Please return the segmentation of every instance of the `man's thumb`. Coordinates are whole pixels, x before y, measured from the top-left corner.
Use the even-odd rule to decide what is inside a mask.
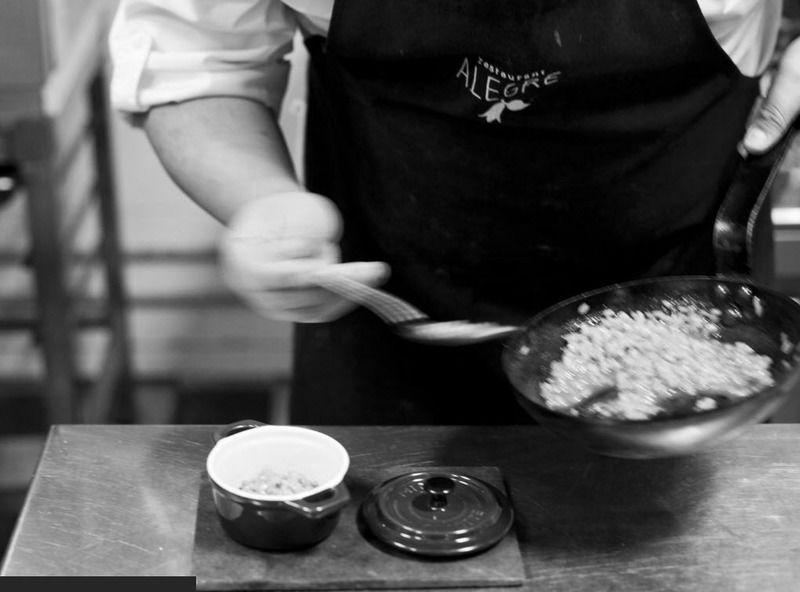
[[[777,71],[774,76],[766,97],[758,109],[756,116],[746,132],[743,142],[743,147],[747,152],[759,154],[764,152],[770,148],[780,139],[800,110],[800,44],[796,41],[787,47]]]
[[[756,117],[747,130],[743,143],[745,150],[749,153],[761,154],[774,145],[783,134],[788,124],[788,120],[785,114],[786,110],[778,105],[767,100],[760,108]]]

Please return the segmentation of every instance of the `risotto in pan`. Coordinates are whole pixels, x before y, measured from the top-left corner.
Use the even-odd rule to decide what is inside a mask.
[[[314,481],[306,476],[296,471],[291,470],[284,472],[275,471],[269,468],[265,468],[252,478],[245,481],[240,485],[241,489],[247,492],[262,495],[283,495],[300,493],[315,488],[318,484]]]
[[[694,411],[717,407],[717,395],[723,394],[726,399],[744,397],[775,384],[770,372],[771,359],[754,351],[749,345],[741,342],[727,343],[718,338],[720,314],[718,310],[704,310],[694,305],[665,302],[662,310],[627,312],[607,310],[587,318],[565,336],[566,343],[561,359],[552,364],[549,378],[541,385],[541,395],[549,408],[572,413],[630,420],[647,419],[661,414],[672,399],[693,397]],[[597,393],[612,393],[598,397]]]

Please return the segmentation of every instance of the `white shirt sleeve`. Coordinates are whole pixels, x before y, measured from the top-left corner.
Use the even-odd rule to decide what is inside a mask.
[[[236,96],[254,99],[278,111],[285,90],[289,66],[284,58],[290,50],[296,26],[293,14],[278,0],[121,0],[110,30],[109,45],[112,65],[111,100],[116,109],[131,112],[142,112],[156,105],[208,96]]]
[[[763,73],[768,66],[774,50],[781,22],[782,8],[782,0],[699,0],[699,5],[707,21],[712,33],[733,62],[744,75],[757,76]]]

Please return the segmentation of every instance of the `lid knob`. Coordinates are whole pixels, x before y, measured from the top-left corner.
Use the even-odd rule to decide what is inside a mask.
[[[425,491],[431,494],[430,501],[430,509],[432,510],[445,508],[447,504],[447,495],[451,493],[455,487],[455,482],[450,478],[443,476],[436,476],[428,478],[424,482]]]

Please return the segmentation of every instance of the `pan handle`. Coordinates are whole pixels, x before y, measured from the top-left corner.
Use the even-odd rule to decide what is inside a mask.
[[[763,154],[740,157],[736,172],[716,216],[713,231],[713,245],[717,274],[722,277],[749,279],[752,274],[752,245],[755,223],[759,213],[769,193],[783,161],[800,126],[800,118],[796,118],[784,135],[772,148]]]

